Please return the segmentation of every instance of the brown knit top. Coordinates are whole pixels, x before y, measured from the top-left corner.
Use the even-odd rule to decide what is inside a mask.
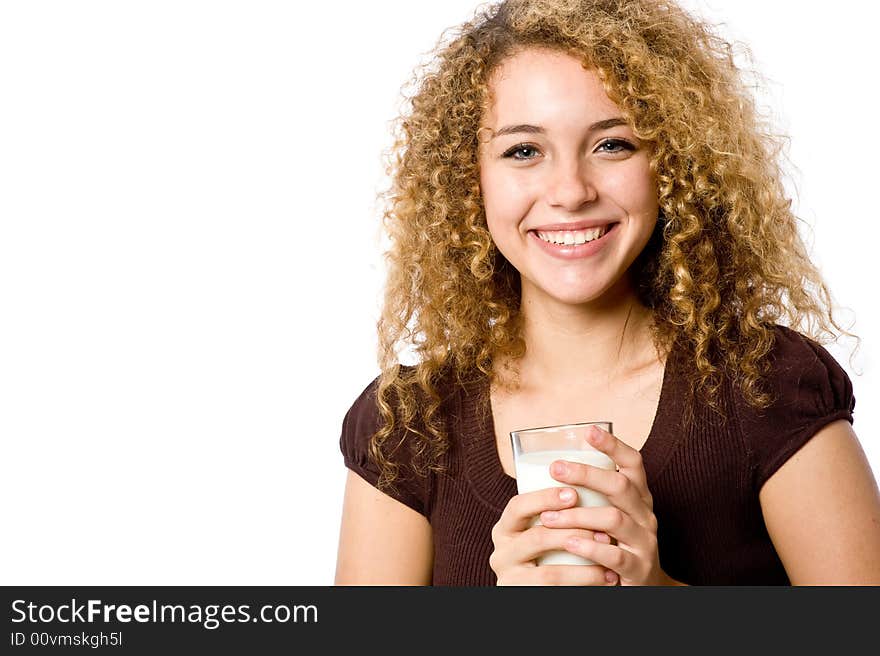
[[[688,400],[681,353],[675,347],[667,360],[656,417],[641,452],[657,519],[660,565],[671,578],[692,585],[785,585],[790,583],[767,532],[757,495],[765,481],[823,426],[840,418],[853,422],[854,398],[850,378],[824,347],[781,325],[776,331],[777,341],[770,355],[771,371],[765,386],[777,400],[760,413],[749,407],[728,381],[720,394],[725,421],[709,408]],[[450,387],[444,397],[443,415],[452,444],[444,459],[446,472],[419,478],[401,457],[401,477],[392,496],[425,516],[432,526],[434,547],[433,585],[492,586],[497,580],[488,563],[493,548],[491,531],[509,500],[517,494],[516,480],[504,473],[497,453],[491,413],[483,412],[487,389],[485,382]],[[375,487],[378,479],[378,468],[367,458],[367,441],[379,425],[375,378],[357,398],[344,418],[340,443],[345,465]],[[682,419],[690,408],[692,419],[684,429]]]

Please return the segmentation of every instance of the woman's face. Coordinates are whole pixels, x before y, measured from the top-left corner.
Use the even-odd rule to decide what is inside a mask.
[[[566,54],[534,49],[521,52],[505,60],[489,80],[493,102],[482,123],[480,134],[480,183],[489,230],[498,249],[521,274],[524,296],[546,295],[568,304],[581,304],[600,299],[609,289],[613,295],[629,284],[625,273],[650,239],[659,211],[656,182],[649,165],[649,154],[622,119],[620,110],[607,96],[596,74],[583,68],[579,61]]]

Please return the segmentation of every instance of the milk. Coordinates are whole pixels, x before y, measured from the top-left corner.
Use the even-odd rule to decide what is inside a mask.
[[[549,450],[520,454],[515,460],[515,467],[518,493],[530,492],[551,487],[569,487],[577,491],[578,497],[576,506],[585,507],[607,506],[611,504],[604,495],[585,487],[563,483],[553,478],[549,470],[550,464],[556,460],[564,460],[586,464],[608,470],[615,470],[615,463],[605,454],[595,450]],[[592,561],[569,552],[560,550],[547,552],[536,559],[539,565],[561,564],[592,565]],[[535,517],[531,525],[540,525],[539,517]]]

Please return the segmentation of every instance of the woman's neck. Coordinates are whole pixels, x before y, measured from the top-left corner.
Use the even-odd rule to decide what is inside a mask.
[[[633,292],[617,302],[576,306],[563,304],[543,294],[524,295],[522,305],[527,353],[517,365],[523,385],[530,381],[540,381],[540,387],[547,391],[557,390],[561,393],[584,385],[585,378],[603,386],[607,386],[630,377],[659,360],[651,338],[652,311],[640,303]]]

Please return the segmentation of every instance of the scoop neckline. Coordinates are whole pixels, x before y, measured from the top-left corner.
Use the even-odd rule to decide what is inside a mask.
[[[511,497],[517,494],[516,479],[504,472],[496,443],[494,418],[491,411],[491,403],[487,397],[488,412],[480,412],[479,400],[488,393],[486,378],[463,389],[458,416],[460,421],[459,429],[464,448],[466,477],[470,487],[480,501],[494,511],[501,512]],[[650,480],[652,472],[656,477],[665,465],[675,444],[680,438],[680,431],[671,432],[668,428],[674,425],[672,420],[681,408],[680,395],[672,384],[673,378],[671,371],[676,350],[674,345],[664,364],[660,396],[648,436],[639,451]]]

